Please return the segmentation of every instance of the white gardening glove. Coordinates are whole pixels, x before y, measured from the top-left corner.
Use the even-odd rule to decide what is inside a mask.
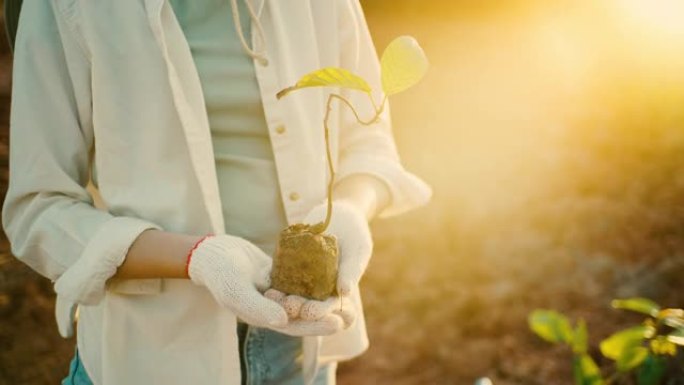
[[[354,307],[348,296],[341,297],[337,296],[331,297],[323,301],[312,300],[296,295],[288,295],[276,289],[270,288],[265,292],[265,296],[275,301],[284,307],[290,319],[290,325],[302,325],[302,327],[308,327],[313,324],[319,324],[328,326],[328,331],[324,334],[332,334],[340,330],[348,328],[355,320],[356,314]],[[324,335],[323,332],[318,335]]]
[[[338,239],[339,255],[339,261],[337,285],[337,291],[342,296],[348,296],[358,285],[369,263],[373,248],[373,243],[368,222],[364,213],[355,205],[346,201],[333,201],[332,216],[328,227],[325,232],[334,236]],[[303,220],[304,223],[315,224],[325,220],[327,209],[327,202],[313,207]]]
[[[337,237],[339,250],[339,262],[337,284],[337,290],[341,297],[335,296],[323,301],[312,300],[294,295],[287,295],[279,301],[286,309],[290,318],[298,318],[311,321],[325,318],[333,314],[340,316],[344,322],[344,328],[350,327],[356,316],[356,311],[349,297],[351,292],[358,289],[359,282],[368,265],[372,253],[373,243],[367,219],[363,212],[352,203],[345,201],[334,201],[331,221],[325,232]],[[303,222],[312,225],[325,220],[327,209],[327,202],[316,206],[304,217]],[[283,293],[271,293],[271,288],[267,296],[276,299]]]
[[[254,244],[243,238],[226,234],[210,236],[201,241],[191,253],[188,266],[188,274],[193,283],[206,287],[220,305],[227,307],[241,320],[251,325],[270,329],[293,336],[326,335],[332,334],[342,329],[344,325],[340,317],[330,317],[309,321],[300,320],[290,322],[284,309],[279,303],[265,297],[260,293],[270,285],[270,273],[273,260]]]
[[[208,237],[201,241],[191,253],[188,264],[188,274],[193,283],[204,286],[208,289],[218,303],[228,308],[239,318],[249,324],[261,327],[269,327],[285,326],[288,322],[287,314],[280,305],[264,297],[259,290],[265,290],[270,284],[269,276],[271,265],[270,258],[255,245],[243,238],[226,234],[221,234]]]

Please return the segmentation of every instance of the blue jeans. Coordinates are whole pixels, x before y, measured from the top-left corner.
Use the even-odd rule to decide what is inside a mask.
[[[253,327],[248,328],[246,324],[238,323],[238,330],[242,379],[242,385],[303,385],[303,380],[301,364],[302,346],[302,338],[285,335],[268,329]],[[77,350],[70,364],[69,374],[62,380],[62,385],[93,385],[84,368]],[[314,382],[315,385],[335,385],[336,362],[320,366]]]

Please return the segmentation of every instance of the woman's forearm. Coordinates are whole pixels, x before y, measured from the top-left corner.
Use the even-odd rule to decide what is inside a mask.
[[[123,279],[164,278],[187,278],[186,270],[187,256],[192,247],[201,239],[202,235],[188,235],[150,229],[141,233],[131,246],[122,265],[118,268],[114,278]],[[334,199],[350,201],[363,211],[369,221],[373,218],[389,203],[390,193],[384,182],[370,175],[356,174],[344,178],[335,186]]]
[[[335,186],[333,193],[333,200],[341,200],[350,201],[364,212],[369,222],[390,203],[391,196],[387,185],[379,179],[369,174],[354,174],[346,177],[339,181]]]
[[[130,247],[124,261],[113,277],[118,279],[151,278],[187,278],[186,271],[187,255],[196,242],[200,240],[202,236],[196,236],[162,231],[154,229],[150,229],[142,232]]]

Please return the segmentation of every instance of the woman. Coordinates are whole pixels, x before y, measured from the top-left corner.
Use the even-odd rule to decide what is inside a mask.
[[[16,39],[10,124],[10,185],[1,214],[15,256],[55,283],[57,324],[63,337],[72,335],[76,309],[78,313],[77,353],[65,383],[124,384],[260,384],[334,383],[336,362],[360,355],[368,345],[358,285],[373,250],[367,222],[374,217],[391,217],[427,203],[431,194],[429,186],[401,166],[390,128],[388,108],[374,127],[359,126],[350,111],[336,108],[331,118],[331,140],[337,173],[333,219],[328,231],[338,237],[340,245],[339,297],[317,302],[266,290],[277,233],[290,223],[319,221],[325,213],[327,171],[321,124],[328,90],[312,89],[276,101],[275,94],[309,71],[326,66],[344,67],[361,75],[379,90],[379,65],[359,0],[312,1],[162,0],[91,1],[69,0],[37,0],[24,3]],[[364,95],[340,90],[366,115],[371,112]]]

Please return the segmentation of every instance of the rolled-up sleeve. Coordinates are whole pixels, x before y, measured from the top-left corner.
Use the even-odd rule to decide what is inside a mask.
[[[94,143],[91,114],[90,65],[87,52],[64,13],[50,0],[24,1],[17,35],[14,55],[12,97],[10,115],[10,173],[8,190],[2,209],[2,226],[10,241],[12,253],[37,272],[55,282],[55,289],[62,303],[97,304],[103,295],[106,281],[123,261],[129,247],[142,231],[152,228],[161,229],[158,225],[138,218],[114,216],[106,211],[95,207],[86,187],[90,178],[90,152]]]
[[[337,173],[338,182],[348,175],[357,174],[369,174],[383,181],[390,192],[391,202],[377,215],[382,218],[398,215],[427,204],[432,196],[432,189],[426,182],[403,167],[396,146],[391,127],[389,102],[387,103],[377,122],[368,126],[359,123],[351,110],[345,106],[341,107],[339,127],[339,149]],[[373,90],[373,96],[377,104],[384,98],[381,89],[380,62],[359,0],[341,1],[340,26],[341,66],[359,75],[369,83]],[[368,119],[375,115],[373,107],[366,94],[358,91],[342,89],[341,93],[355,108],[363,119]]]

